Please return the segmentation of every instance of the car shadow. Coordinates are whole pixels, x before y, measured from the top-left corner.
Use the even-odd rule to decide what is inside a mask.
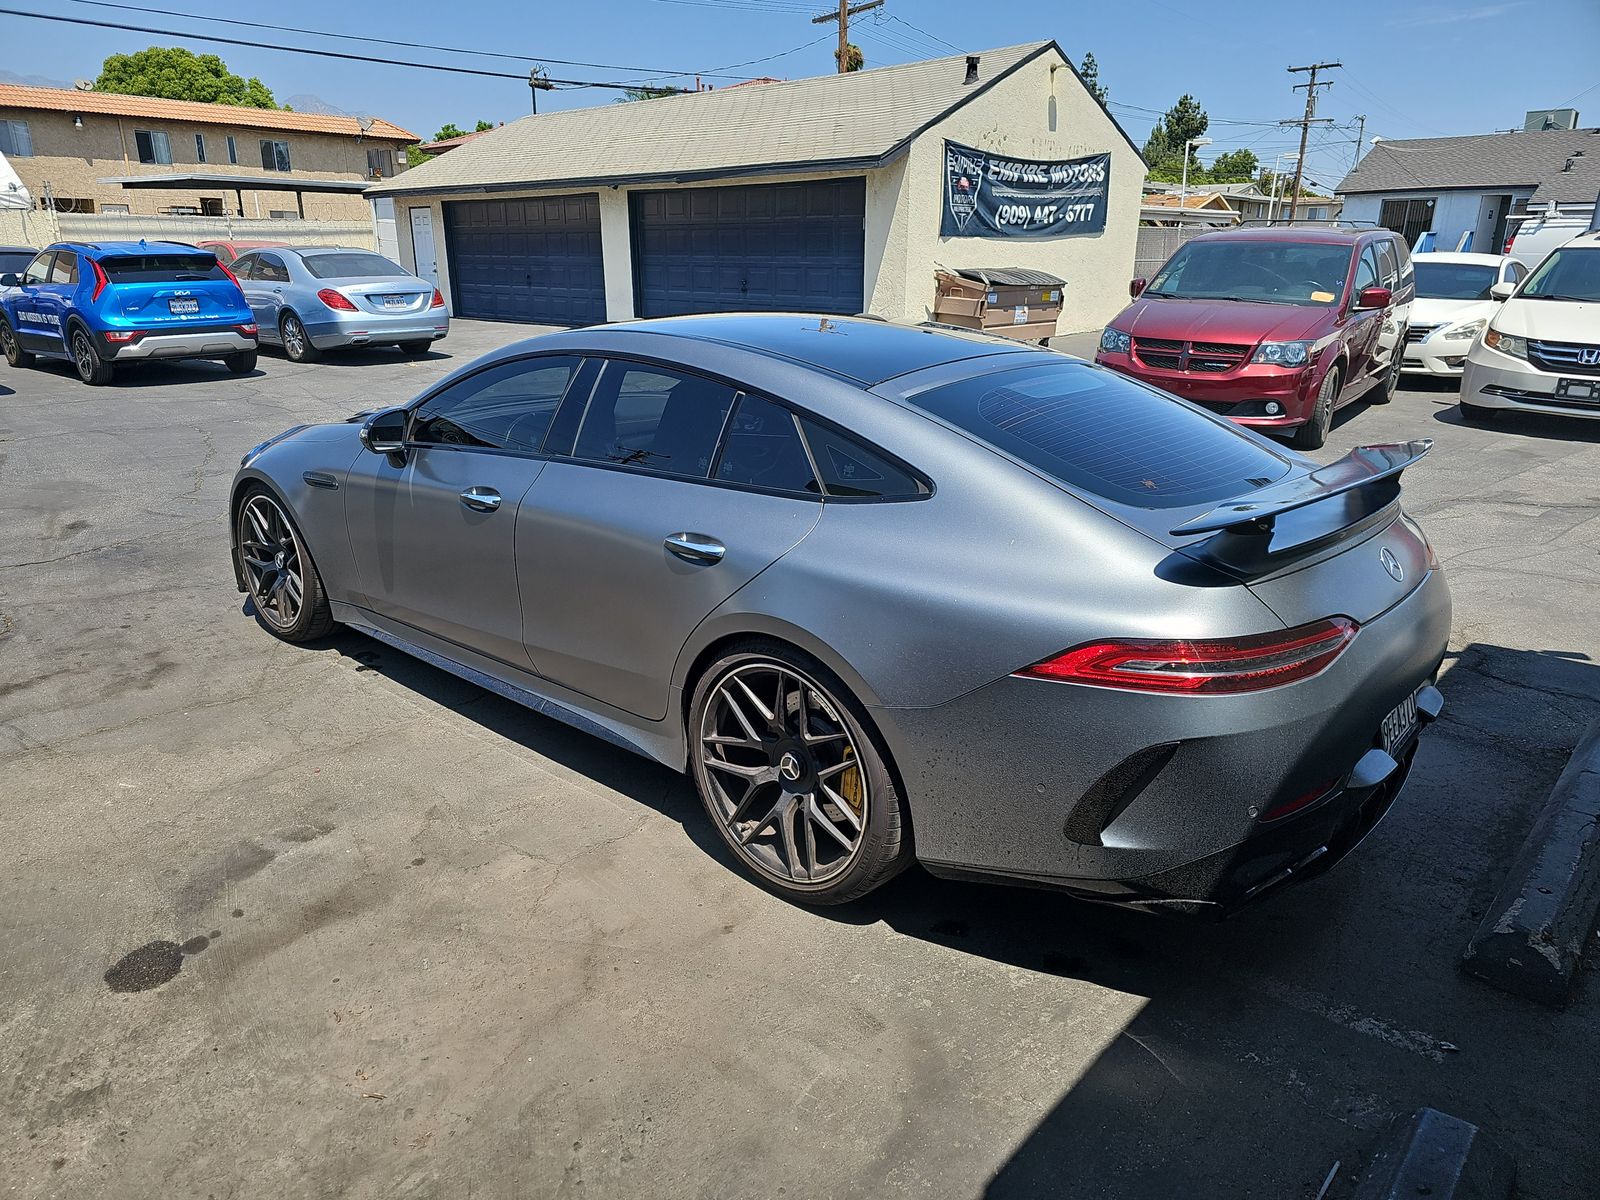
[[[118,365],[108,388],[112,389],[161,387],[231,379],[246,380],[263,377],[265,372],[258,367],[244,374],[232,374],[221,362],[202,359],[134,362]],[[32,369],[45,371],[76,383],[81,383],[72,364],[61,360],[36,359]]]
[[[450,360],[453,356],[449,352],[433,349],[424,354],[413,357],[402,355],[397,348],[390,346],[358,347],[319,351],[315,358],[302,365],[353,367],[411,362],[418,363]],[[281,347],[263,344],[261,348],[262,353],[284,361],[289,361]]]
[[[1463,417],[1458,403],[1453,400],[1449,406],[1437,409],[1433,414],[1433,419],[1442,423],[1466,426],[1514,436],[1546,440],[1600,444],[1600,421],[1591,417],[1577,416],[1566,418],[1540,413],[1500,410],[1498,416],[1487,422],[1468,421]]]

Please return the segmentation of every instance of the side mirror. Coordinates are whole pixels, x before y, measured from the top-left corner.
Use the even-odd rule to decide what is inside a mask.
[[[364,447],[373,453],[389,455],[403,455],[406,448],[405,438],[409,413],[406,408],[391,408],[376,413],[363,424],[360,433],[360,439]]]
[[[1369,310],[1386,308],[1392,303],[1392,294],[1390,289],[1379,286],[1366,287],[1358,294],[1355,306],[1356,310]]]
[[[8,273],[0,275],[0,287],[17,287],[22,285],[19,276],[14,273]]]
[[[1490,290],[1490,297],[1493,301],[1502,302],[1509,299],[1515,292],[1517,284],[1509,281],[1493,284]]]
[[[1137,299],[1147,286],[1147,280],[1143,277],[1137,277],[1132,280],[1129,285],[1129,292],[1130,298]]]

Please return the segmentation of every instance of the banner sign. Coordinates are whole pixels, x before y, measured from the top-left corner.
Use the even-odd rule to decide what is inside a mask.
[[[942,237],[1041,238],[1102,233],[1105,229],[1109,187],[1110,154],[1052,162],[1005,158],[946,140],[943,208],[940,233]]]

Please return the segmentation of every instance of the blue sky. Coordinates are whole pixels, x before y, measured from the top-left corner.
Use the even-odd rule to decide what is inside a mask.
[[[1525,109],[1576,106],[1588,127],[1600,124],[1600,0],[1349,0],[1337,6],[1228,0],[1128,0],[1090,5],[950,0],[890,0],[883,10],[852,22],[852,36],[873,66],[1047,38],[1055,38],[1075,60],[1093,50],[1119,120],[1140,143],[1156,114],[1188,91],[1209,111],[1215,143],[1202,156],[1247,145],[1266,161],[1293,148],[1293,133],[1274,124],[1302,108],[1286,66],[1317,60],[1342,60],[1318,108],[1339,126],[1314,132],[1308,170],[1314,180],[1334,185],[1355,154],[1353,117],[1367,115],[1366,134],[1393,138],[1478,133],[1520,125]],[[831,71],[831,26],[812,26],[808,16],[829,6],[822,0],[586,0],[577,4],[510,0],[457,0],[454,4],[353,0],[277,0],[269,7],[187,0],[118,0],[140,6],[414,42],[612,64],[602,69],[549,64],[550,75],[579,79],[683,81],[668,72],[706,72],[710,83],[761,74],[792,78]],[[528,89],[518,82],[289,55],[250,46],[225,46],[0,15],[0,79],[63,83],[95,75],[104,55],[168,43],[220,54],[238,74],[260,76],[283,102],[382,116],[428,137],[443,123],[510,119],[528,112]],[[52,0],[37,11],[131,24],[521,73],[528,63],[327,40],[66,0]],[[609,102],[615,93],[586,89],[540,94],[541,110]]]

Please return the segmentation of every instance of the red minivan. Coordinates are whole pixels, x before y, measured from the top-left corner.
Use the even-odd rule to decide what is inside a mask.
[[[1136,278],[1129,289],[1135,300],[1104,329],[1095,361],[1265,432],[1288,434],[1294,448],[1308,450],[1323,446],[1336,408],[1370,393],[1374,403],[1388,402],[1400,377],[1409,311],[1415,292],[1412,262],[1403,241],[1386,228],[1287,227],[1238,228],[1202,235],[1182,245],[1150,282]]]

